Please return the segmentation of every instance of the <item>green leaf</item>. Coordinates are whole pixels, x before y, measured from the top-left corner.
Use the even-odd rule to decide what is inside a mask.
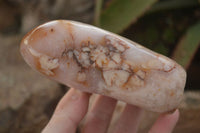
[[[150,6],[154,4],[157,0],[114,0],[107,9],[105,9],[102,13],[100,17],[100,27],[109,31],[117,33],[121,32],[131,24],[137,20]]]
[[[185,68],[187,69],[189,66],[192,60],[200,45],[200,22],[198,22],[198,23],[190,28],[189,29],[186,34],[182,37],[177,46],[173,54],[172,58],[175,60],[181,65]]]

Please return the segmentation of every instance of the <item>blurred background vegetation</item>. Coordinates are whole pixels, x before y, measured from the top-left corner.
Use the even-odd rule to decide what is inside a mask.
[[[85,22],[121,35],[130,39],[150,49],[165,55],[175,60],[185,68],[188,74],[185,92],[184,101],[180,107],[181,115],[180,120],[175,130],[178,133],[200,133],[200,111],[200,52],[199,48],[200,44],[200,0],[0,0],[0,89],[0,132],[12,133],[13,131],[23,133],[33,133],[40,132],[49,119],[58,101],[68,89],[62,85],[48,80],[32,70],[27,66],[21,57],[19,51],[19,45],[20,41],[25,34],[34,27],[51,20],[60,19],[67,19]],[[154,115],[150,114],[146,119],[147,123],[152,123]],[[145,124],[141,128],[140,132],[146,132],[147,127],[151,124]]]

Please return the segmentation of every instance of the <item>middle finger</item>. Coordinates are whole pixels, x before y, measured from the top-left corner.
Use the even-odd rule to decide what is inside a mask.
[[[109,125],[110,121],[112,117],[113,112],[115,108],[116,102],[117,102],[116,100],[109,97],[103,96],[99,96],[94,103],[92,108],[88,113],[86,117],[86,119],[82,129],[82,133],[104,133],[106,132]]]

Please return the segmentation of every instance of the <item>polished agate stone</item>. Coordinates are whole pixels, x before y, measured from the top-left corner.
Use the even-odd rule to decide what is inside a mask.
[[[43,24],[29,32],[22,40],[20,49],[22,55],[27,63],[34,69],[50,78],[66,85],[86,92],[95,93],[111,97],[140,107],[151,111],[162,112],[170,111],[178,107],[182,99],[186,78],[186,73],[184,69],[174,61],[164,56],[154,52],[138,44],[120,36],[98,28],[93,26],[77,22],[64,20],[56,20]]]

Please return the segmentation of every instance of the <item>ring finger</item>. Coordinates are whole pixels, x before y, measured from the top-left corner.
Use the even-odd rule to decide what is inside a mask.
[[[119,119],[114,128],[112,133],[136,133],[143,113],[143,110],[140,108],[136,106],[127,104]]]

